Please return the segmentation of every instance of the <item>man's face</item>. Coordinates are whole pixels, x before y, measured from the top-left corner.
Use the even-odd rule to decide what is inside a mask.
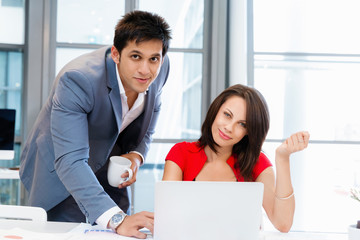
[[[141,42],[136,44],[135,40],[128,43],[126,47],[122,50],[121,55],[113,45],[111,52],[112,57],[114,61],[117,65],[120,77],[125,90],[126,94],[131,94],[145,92],[153,81],[155,80],[159,73],[162,62],[163,62],[162,49],[163,48],[162,41],[158,39]]]

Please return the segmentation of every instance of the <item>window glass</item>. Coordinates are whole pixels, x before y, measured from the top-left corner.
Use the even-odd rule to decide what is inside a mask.
[[[146,164],[140,167],[135,184],[134,201],[134,212],[147,211],[154,212],[154,190],[155,182],[160,181],[162,178],[164,165],[166,156],[169,151],[174,144],[172,143],[152,143],[146,159]],[[143,200],[146,199],[146,201]]]
[[[24,44],[24,32],[25,34],[24,21],[25,15],[24,6],[25,0],[1,0],[0,3],[0,43],[17,44]]]
[[[310,144],[306,150],[291,155],[291,173],[296,199],[296,206],[294,222],[291,230],[296,231],[346,232],[349,225],[356,224],[360,210],[360,204],[351,198],[349,192],[352,187],[360,185],[360,167],[358,142],[360,141],[360,114],[355,105],[360,101],[357,82],[360,77],[360,58],[354,54],[360,54],[359,40],[360,34],[356,29],[360,18],[357,12],[360,2],[352,0],[339,1],[310,0],[272,1],[254,0],[254,86],[264,94],[269,106],[271,118],[270,130],[263,150],[269,154],[272,161],[274,161],[276,147],[286,138],[298,131],[307,129],[310,133]]]
[[[58,0],[57,21],[57,42],[74,43],[101,44],[112,44],[113,40],[115,26],[118,21],[125,13],[125,0],[105,0],[101,1],[95,0],[79,0],[75,1],[71,0]]]
[[[168,80],[163,89],[162,96],[162,106],[155,133],[152,138],[197,138],[200,136],[201,118],[201,98],[202,76],[202,54],[194,53],[178,53],[170,52],[168,54],[170,61],[170,72]]]
[[[309,144],[308,148],[304,151],[298,153],[292,154],[290,163],[292,176],[292,180],[296,201],[296,206],[293,226],[291,231],[347,232],[348,225],[354,225],[359,219],[360,206],[359,202],[351,198],[349,191],[355,186],[360,186],[360,161],[358,156],[360,155],[360,147],[356,144],[347,145],[341,144]],[[280,143],[268,142],[264,144],[263,149],[274,165],[275,150]],[[265,230],[272,228],[271,224],[265,224]]]
[[[139,9],[156,13],[165,18],[169,24],[172,31],[172,40],[170,46],[173,48],[202,48],[203,44],[204,3],[204,0],[176,1],[178,0],[155,0],[151,1],[145,0],[139,0]]]
[[[302,129],[307,129],[311,134],[311,140],[346,141],[360,141],[360,112],[353,109],[355,103],[360,102],[360,96],[358,93],[358,79],[360,79],[360,59],[354,58],[326,57],[284,57],[280,55],[276,57],[272,56],[256,56],[255,63],[255,87],[259,89],[264,95],[269,106],[271,118],[271,126],[268,138],[282,138]]]
[[[359,9],[360,7],[360,1],[356,0],[337,0],[333,1],[323,0],[276,0],[272,1],[262,0],[254,0],[254,46],[255,52],[302,52],[325,53],[337,53],[360,54],[360,31],[358,31],[360,19]]]
[[[56,75],[67,63],[83,54],[88,53],[95,50],[95,49],[75,48],[57,48],[56,51]]]
[[[23,65],[23,54],[20,52],[11,52],[0,51],[0,108],[16,109],[15,133],[18,137],[20,135],[21,117],[21,97],[22,81],[23,77],[22,73]]]
[[[0,49],[0,108],[11,109],[16,109],[15,130],[16,137],[19,137],[21,133],[21,111],[23,71],[23,58],[22,45],[24,44],[25,28],[25,6],[25,0],[0,0],[0,43],[6,47],[6,44],[19,45],[19,49],[17,50],[10,51],[6,49]],[[7,204],[16,205],[20,203],[20,180],[0,179],[0,204]],[[19,143],[14,143],[14,149],[15,155],[13,160],[9,161],[2,161],[0,158],[0,167],[4,167],[6,168],[19,166],[19,157],[21,148]]]
[[[20,190],[19,192],[20,186],[20,181],[16,179],[0,179],[0,190],[1,188],[0,197],[0,204],[9,205],[17,205],[21,202],[19,202],[20,198]]]

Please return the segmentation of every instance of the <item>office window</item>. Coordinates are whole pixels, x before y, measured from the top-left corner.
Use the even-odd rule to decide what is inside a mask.
[[[1,0],[0,3],[0,108],[16,109],[15,142],[14,146],[15,154],[14,160],[0,160],[0,167],[18,167],[19,163],[21,131],[22,101],[23,73],[23,59],[25,27],[25,0],[16,0],[12,1],[6,0]],[[20,189],[18,180],[0,179],[0,204],[18,204],[20,195],[19,193]]]
[[[336,0],[332,1],[320,0],[313,1],[309,0],[293,0],[289,1],[283,0],[266,1],[262,0],[254,0],[254,43],[255,51],[260,52],[292,52],[305,53],[356,54],[360,54],[360,48],[359,44],[360,39],[360,35],[357,24],[360,20],[358,10],[360,7],[360,2],[356,0],[346,0],[342,1]]]
[[[73,59],[81,55],[92,51],[106,45],[112,45],[113,41],[114,31],[117,22],[125,13],[125,0],[108,0],[104,1],[88,0],[75,1],[69,0],[58,0],[57,9],[57,37],[56,60],[56,75],[64,65]],[[79,18],[83,21],[73,21]]]
[[[360,112],[355,108],[360,99],[358,92],[358,81],[360,77],[360,56],[358,23],[360,17],[357,11],[360,3],[354,0],[334,1],[318,0],[314,1],[306,0],[279,0],[273,1],[253,0],[254,20],[254,86],[262,92],[267,100],[271,114],[271,125],[267,141],[264,146],[264,150],[272,154],[284,138],[297,131],[308,130],[311,135],[309,147],[305,151],[292,155],[291,163],[292,179],[295,191],[296,201],[295,219],[292,230],[306,231],[347,232],[347,227],[351,224],[355,224],[360,210],[360,205],[350,198],[349,191],[351,187],[360,186],[360,163],[359,159],[360,125]]]
[[[20,136],[21,122],[21,89],[23,76],[22,75],[23,63],[22,54],[21,52],[5,51],[0,51],[0,108],[11,109],[16,109],[15,134],[17,138]],[[18,204],[20,195],[19,191],[20,189],[20,185],[19,180],[7,179],[0,179],[0,204]],[[15,155],[14,160],[0,160],[0,167],[17,167],[19,164],[20,144],[18,141],[14,146]]]
[[[0,43],[15,44],[24,44],[24,40],[25,30],[24,26],[25,22],[24,6],[25,2],[24,0],[2,0],[0,3]]]
[[[170,73],[166,84],[163,89],[161,111],[155,134],[152,136],[157,139],[188,139],[197,138],[200,136],[201,118],[201,107],[202,75],[202,54],[198,53],[189,53],[169,52],[168,54],[170,61]],[[155,160],[149,159],[152,163]]]
[[[88,53],[94,50],[95,49],[83,48],[77,48],[71,47],[71,45],[67,46],[69,47],[58,47],[56,50],[56,74],[60,71],[62,67],[63,67],[69,62],[77,57],[86,53]]]
[[[116,23],[125,13],[125,0],[107,0],[103,1],[91,0],[79,0],[75,1],[71,0],[58,0],[57,33],[57,42],[68,43],[94,44],[111,45],[113,40],[113,34]],[[78,21],[74,19],[82,19]]]
[[[179,1],[157,0],[153,1],[141,0],[139,2],[139,9],[156,13],[164,17],[171,27],[172,31],[172,35],[173,39],[171,43],[171,48],[195,48],[199,49],[203,47],[203,33],[204,1],[200,0],[200,1],[193,0],[187,1]]]
[[[16,122],[15,133],[18,137],[20,135],[21,117],[21,89],[23,76],[22,75],[23,63],[22,52],[6,51],[0,51],[0,108],[16,109]]]

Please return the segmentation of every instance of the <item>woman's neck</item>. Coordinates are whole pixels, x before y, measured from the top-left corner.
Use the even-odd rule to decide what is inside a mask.
[[[218,147],[217,150],[218,151],[217,153],[212,150],[209,146],[205,146],[204,150],[207,157],[207,161],[209,162],[216,161],[221,161],[225,162],[229,159],[232,154],[232,151],[227,150]]]

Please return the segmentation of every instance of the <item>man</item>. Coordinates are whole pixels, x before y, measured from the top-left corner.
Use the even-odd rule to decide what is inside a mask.
[[[169,71],[169,63],[166,53],[171,39],[169,25],[158,15],[140,11],[135,11],[125,15],[116,26],[113,46],[109,48],[102,48],[91,53],[83,55],[67,64],[58,74],[48,100],[42,109],[28,138],[21,156],[20,177],[29,194],[29,205],[43,207],[48,212],[48,221],[64,221],[85,222],[96,223],[101,226],[110,228],[122,235],[143,238],[147,235],[137,230],[144,227],[153,230],[153,213],[143,212],[128,216],[124,213],[129,209],[129,199],[126,187],[135,182],[138,169],[146,156],[160,110],[162,88],[167,79]],[[106,175],[109,157],[113,155],[121,155],[131,160],[134,177],[117,188],[109,186]]]

